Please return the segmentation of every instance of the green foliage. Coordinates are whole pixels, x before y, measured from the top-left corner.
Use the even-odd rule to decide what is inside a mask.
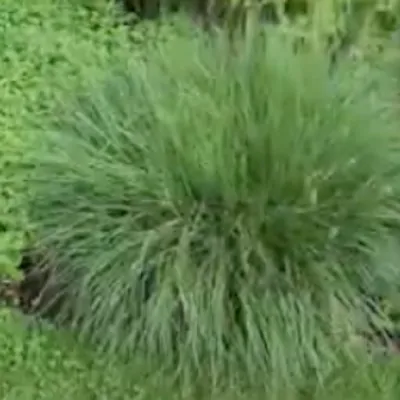
[[[189,1],[169,0],[152,2],[142,2],[133,0],[132,4],[136,4],[134,8],[145,13],[146,7],[170,9],[180,4],[182,8],[199,18],[206,26],[218,24],[227,26],[231,31],[238,28],[242,31],[251,28],[255,21],[260,19],[265,23],[278,23],[288,31],[304,40],[315,42],[320,45],[329,45],[333,50],[353,48],[366,53],[375,52],[391,37],[394,32],[398,32],[400,27],[400,4],[399,0],[262,0],[193,0]]]
[[[105,82],[78,98],[71,106],[54,115],[50,129],[44,129],[27,158],[32,166],[30,212],[40,246],[56,253],[60,261],[58,271],[68,283],[65,315],[72,313],[72,325],[107,350],[158,360],[185,375],[216,379],[243,377],[247,383],[272,386],[303,379],[312,369],[323,375],[335,360],[335,342],[344,338],[332,334],[354,319],[352,305],[363,283],[387,266],[375,264],[373,256],[387,240],[397,237],[400,224],[398,117],[387,102],[392,100],[392,84],[384,74],[352,61],[342,61],[332,74],[325,53],[293,50],[292,44],[272,31],[250,42],[236,42],[235,54],[223,39],[206,39],[200,35],[188,39],[178,37],[148,53],[147,59],[116,67]]]
[[[0,47],[2,48],[0,70],[1,89],[0,104],[0,211],[0,276],[4,275],[18,276],[17,266],[21,256],[20,251],[26,245],[27,234],[30,230],[28,218],[21,202],[27,190],[25,183],[16,179],[16,172],[23,163],[24,147],[34,133],[26,130],[30,120],[38,120],[52,113],[57,98],[65,91],[80,87],[101,74],[107,68],[107,64],[132,50],[126,30],[115,25],[111,10],[93,11],[73,6],[67,2],[50,0],[36,1],[24,0],[17,2],[10,0],[0,1]]]
[[[289,27],[293,25],[305,35],[314,35],[318,40],[336,42],[337,46],[361,46],[364,52],[373,49],[382,44],[382,40],[387,40],[393,32],[400,28],[400,2],[396,0],[328,0],[323,2],[315,1],[296,1],[286,0],[286,15],[289,19]],[[298,7],[300,3],[304,3],[302,7]]]
[[[77,400],[85,400],[90,399],[97,400],[125,400],[166,398],[160,396],[155,389],[153,378],[145,376],[145,370],[140,370],[136,364],[125,365],[113,359],[101,357],[96,351],[87,346],[77,342],[72,336],[65,332],[58,332],[48,326],[40,324],[35,321],[0,307],[0,398],[10,400],[53,400],[57,398],[73,398]],[[168,400],[177,397],[171,395]],[[164,385],[164,389],[168,389],[168,385]]]
[[[213,393],[207,388],[193,392],[184,392],[174,385],[167,376],[149,374],[136,363],[124,364],[113,359],[105,358],[86,344],[79,343],[69,334],[38,323],[5,309],[0,309],[0,397],[6,400],[52,400],[56,398],[73,398],[77,400],[156,400],[160,399],[171,400],[263,400],[267,398],[273,400],[296,400],[300,399],[335,400],[346,398],[368,400],[384,399],[389,400],[397,400],[400,390],[398,378],[400,368],[399,361],[387,359],[384,363],[374,363],[361,357],[353,360],[346,359],[321,382],[309,380],[299,388],[289,387],[285,388],[281,387],[267,393],[260,391],[255,388],[242,392],[233,387],[221,392]]]

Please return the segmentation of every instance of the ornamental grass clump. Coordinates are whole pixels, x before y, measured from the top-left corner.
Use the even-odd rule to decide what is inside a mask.
[[[315,50],[295,49],[288,39],[272,33],[228,44],[222,37],[175,38],[151,51],[146,57],[115,68],[106,81],[76,99],[35,139],[30,158],[30,210],[38,247],[56,254],[60,262],[55,268],[66,283],[65,303],[58,317],[69,316],[69,323],[105,350],[155,361],[189,377],[240,379],[242,383],[274,385],[278,376],[294,382],[297,377],[327,368],[335,361],[338,340],[343,340],[338,327],[352,323],[359,290],[381,267],[374,256],[386,243],[394,241],[400,227],[400,160],[398,122],[390,105],[391,84],[382,74],[345,59],[332,70],[327,56]]]

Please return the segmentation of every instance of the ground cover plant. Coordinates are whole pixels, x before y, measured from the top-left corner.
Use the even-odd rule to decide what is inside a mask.
[[[27,121],[34,119],[38,120],[51,112],[56,97],[65,89],[71,90],[84,84],[94,77],[101,74],[109,60],[118,58],[123,53],[128,52],[128,41],[122,28],[114,27],[115,23],[106,13],[90,12],[82,8],[75,8],[65,2],[39,1],[23,1],[16,3],[12,1],[1,1],[0,6],[0,21],[1,27],[0,42],[2,48],[0,74],[1,88],[0,111],[0,167],[3,178],[0,193],[1,210],[0,215],[0,275],[16,276],[16,269],[26,242],[26,234],[29,229],[29,222],[18,196],[26,190],[22,186],[22,182],[18,182],[14,173],[15,166],[21,164],[23,155],[23,145],[27,129]]]
[[[67,398],[86,399],[134,399],[138,394],[134,383],[126,375],[125,379],[121,373],[122,369],[112,365],[108,360],[103,362],[93,353],[87,351],[83,346],[79,347],[66,335],[57,335],[50,328],[36,326],[29,321],[25,321],[16,315],[2,308],[0,313],[0,395],[2,399],[15,400]]]
[[[95,350],[84,344],[78,344],[75,338],[67,332],[58,331],[52,326],[21,315],[4,308],[0,308],[0,397],[5,400],[52,400],[56,398],[84,400],[90,399],[111,400],[159,399],[163,398],[172,399],[185,398],[177,387],[173,392],[171,381],[161,381],[157,375],[150,374],[144,369],[133,363],[125,364],[113,358],[104,358]]]
[[[387,284],[393,281],[393,263],[377,263],[377,255],[390,244],[396,253],[400,214],[397,118],[390,102],[394,99],[393,83],[385,73],[345,59],[332,71],[329,57],[317,50],[295,50],[290,40],[272,31],[228,46],[223,37],[215,39],[203,35],[177,38],[147,54],[146,60],[115,67],[108,79],[61,110],[26,155],[33,167],[30,177],[30,214],[39,248],[56,256],[55,271],[65,284],[66,300],[60,314],[80,333],[105,350],[164,364],[185,378],[208,379],[217,386],[223,381],[271,387],[304,381],[314,370],[320,378],[336,367],[338,343],[348,339],[357,319],[356,311],[361,290],[378,277]]]

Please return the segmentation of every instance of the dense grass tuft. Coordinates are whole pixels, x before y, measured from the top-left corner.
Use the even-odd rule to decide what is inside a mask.
[[[59,272],[67,275],[68,295],[67,307],[74,326],[108,350],[154,357],[184,374],[234,378],[244,376],[246,382],[274,385],[283,377],[294,381],[313,370],[323,374],[335,359],[335,341],[343,338],[332,334],[348,321],[359,288],[382,267],[373,262],[377,250],[397,233],[400,223],[400,158],[397,122],[379,88],[387,88],[385,77],[345,61],[332,72],[327,57],[315,52],[295,51],[289,42],[273,34],[252,41],[238,42],[233,50],[223,39],[177,38],[148,54],[147,61],[135,61],[133,66],[116,68],[107,81],[77,99],[73,106],[54,118],[55,123],[38,138],[30,157],[31,218],[37,229],[38,245],[54,252],[60,258]]]

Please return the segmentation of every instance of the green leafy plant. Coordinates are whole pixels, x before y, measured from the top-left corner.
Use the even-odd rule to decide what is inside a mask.
[[[83,86],[88,83],[93,76],[98,76],[107,69],[107,63],[132,51],[132,46],[125,28],[117,25],[112,10],[104,8],[90,11],[83,7],[62,1],[23,1],[16,3],[9,0],[0,2],[0,45],[3,50],[0,59],[1,98],[0,103],[0,276],[19,278],[21,273],[17,268],[20,262],[22,249],[27,246],[30,229],[29,218],[24,207],[23,198],[28,190],[24,181],[17,181],[18,171],[25,164],[24,157],[25,147],[31,136],[35,134],[29,127],[31,119],[37,121],[50,114],[60,93]],[[146,41],[142,34],[141,43]]]
[[[0,307],[0,371],[1,375],[0,388],[0,397],[9,400],[29,400],[33,399],[50,400],[56,397],[65,397],[85,400],[89,398],[97,400],[104,399],[119,400],[144,398],[149,399],[160,398],[154,383],[154,378],[145,376],[144,371],[139,369],[136,363],[125,365],[117,360],[99,356],[95,349],[76,341],[74,337],[67,332],[56,330],[49,326],[40,323],[31,317],[22,316],[5,308]],[[164,393],[169,388],[166,382],[158,386],[160,391],[163,384]],[[168,399],[176,399],[172,392]]]
[[[68,316],[72,325],[104,349],[134,357],[141,356],[173,368],[184,377],[243,379],[242,384],[278,386],[284,382],[292,384],[315,371],[323,375],[335,360],[338,344],[351,321],[360,286],[384,266],[375,264],[373,255],[388,241],[397,237],[400,226],[400,185],[398,119],[391,105],[393,87],[385,74],[344,59],[332,73],[326,53],[304,49],[297,51],[285,37],[273,31],[249,41],[236,41],[234,49],[221,37],[211,39],[201,35],[190,38],[177,37],[147,54],[147,60],[117,66],[106,80],[55,114],[50,127],[42,126],[43,131],[25,157],[31,163],[29,209],[39,248],[55,253],[59,261],[55,271],[66,283],[66,300],[59,319]]]

